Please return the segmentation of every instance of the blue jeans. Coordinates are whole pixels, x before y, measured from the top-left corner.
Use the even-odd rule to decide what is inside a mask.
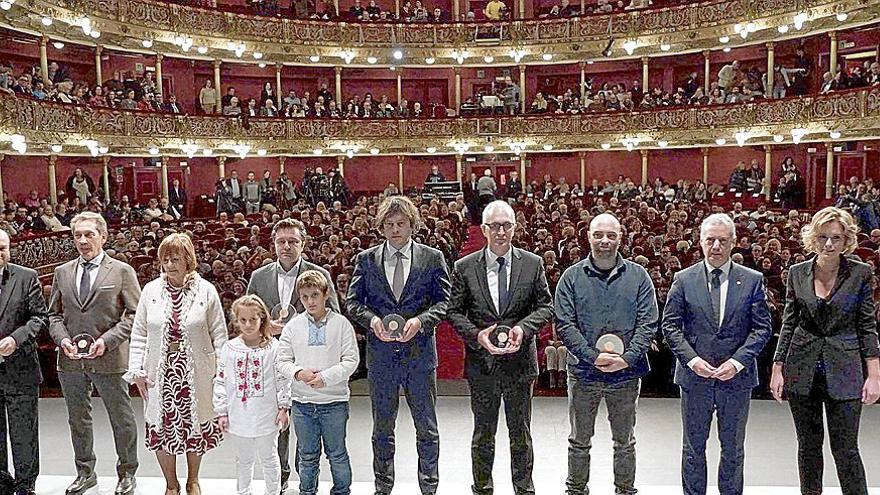
[[[349,416],[349,402],[338,402],[326,404],[301,403],[294,400],[291,410],[297,441],[299,461],[300,495],[316,495],[318,488],[321,449],[322,441],[330,466],[333,482],[331,495],[349,495],[352,478],[350,463],[346,445],[346,426]]]

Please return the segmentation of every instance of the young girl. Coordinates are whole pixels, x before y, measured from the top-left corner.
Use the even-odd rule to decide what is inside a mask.
[[[236,462],[237,488],[238,495],[250,495],[255,461],[259,457],[262,466],[267,495],[280,494],[280,461],[277,450],[278,434],[289,426],[290,382],[286,377],[275,371],[276,356],[280,345],[271,335],[269,311],[261,299],[254,295],[247,295],[235,300],[231,309],[233,322],[240,335],[227,342],[221,350],[214,385],[214,407],[224,432],[228,432],[235,451]]]

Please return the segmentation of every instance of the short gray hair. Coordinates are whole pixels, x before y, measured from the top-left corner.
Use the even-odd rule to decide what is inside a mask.
[[[705,218],[701,224],[700,231],[700,239],[705,240],[705,230],[711,226],[724,226],[728,228],[731,235],[731,240],[736,239],[736,225],[727,213],[715,213]]]
[[[108,233],[108,228],[107,223],[103,216],[94,212],[85,211],[78,214],[73,217],[70,222],[70,226],[72,231],[76,229],[76,224],[83,221],[92,221],[96,223],[96,228],[100,234],[106,236]]]
[[[482,223],[486,224],[490,215],[497,210],[500,210],[510,218],[514,224],[516,221],[516,216],[512,207],[504,200],[496,200],[489,203],[484,209],[482,215]]]

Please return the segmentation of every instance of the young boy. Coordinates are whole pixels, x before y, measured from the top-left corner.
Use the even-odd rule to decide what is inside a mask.
[[[359,355],[353,326],[345,317],[328,309],[327,304],[330,295],[327,279],[319,271],[309,270],[297,277],[296,292],[306,310],[289,321],[283,328],[277,368],[280,373],[292,379],[292,403],[291,414],[298,443],[300,488],[300,495],[316,495],[318,488],[320,454],[322,442],[331,468],[334,494],[346,495],[350,493],[351,469],[346,446],[346,425],[349,415],[349,396],[348,380],[359,364]]]

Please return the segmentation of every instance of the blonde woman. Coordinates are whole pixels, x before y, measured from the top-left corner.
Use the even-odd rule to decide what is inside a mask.
[[[214,286],[195,273],[197,263],[193,245],[188,235],[176,233],[165,238],[159,246],[158,254],[163,274],[145,286],[136,313],[132,330],[128,371],[123,378],[137,386],[145,402],[146,447],[155,452],[166,481],[166,495],[177,495],[181,493],[176,471],[176,455],[186,455],[188,470],[186,489],[187,495],[201,495],[198,479],[201,458],[207,451],[217,446],[222,438],[222,431],[212,403],[216,355],[227,339],[226,323],[220,299]]]
[[[858,227],[850,213],[835,207],[827,207],[816,213],[809,225],[801,231],[805,249],[815,254],[813,258],[792,266],[789,272],[782,326],[773,366],[770,387],[773,395],[780,403],[784,396],[788,399],[798,439],[798,463],[802,494],[822,494],[824,429],[823,408],[826,417],[832,451],[843,495],[867,495],[866,477],[858,446],[859,424],[862,405],[874,404],[880,396],[880,353],[874,308],[871,266],[847,257],[857,246]]]
[[[206,79],[203,87],[199,93],[199,102],[204,114],[211,114],[216,113],[217,107],[217,90],[213,87],[210,79]]]

